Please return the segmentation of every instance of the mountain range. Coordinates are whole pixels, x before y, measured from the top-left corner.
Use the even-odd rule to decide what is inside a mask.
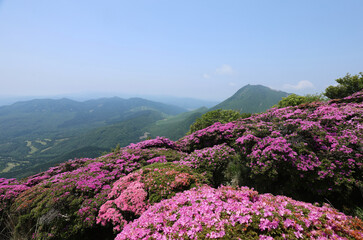
[[[219,122],[174,141],[162,136],[115,148],[110,152],[95,158],[76,158],[59,164],[34,175],[20,179],[0,178],[0,238],[4,240],[18,239],[51,240],[86,240],[178,239],[363,239],[363,205],[362,190],[363,180],[362,143],[363,133],[360,128],[363,114],[363,90],[345,98],[270,109],[263,113],[223,124]],[[102,142],[102,138],[112,133],[112,129],[93,141]],[[154,111],[147,110],[146,118],[152,118]],[[169,122],[180,122],[175,115]]]
[[[126,146],[131,143],[135,143],[147,138],[154,138],[158,136],[163,136],[173,140],[177,140],[185,135],[192,123],[205,112],[215,109],[234,109],[240,111],[253,113],[264,111],[289,94],[273,90],[260,85],[247,85],[239,90],[231,97],[219,104],[209,109],[204,107],[189,111],[180,107],[138,98],[123,99],[118,97],[97,99],[80,102],[68,99],[39,99],[20,102],[7,106],[0,107],[0,163],[0,177],[24,177],[38,172],[61,162],[78,157],[96,157],[116,146]],[[194,105],[189,102],[189,106]]]

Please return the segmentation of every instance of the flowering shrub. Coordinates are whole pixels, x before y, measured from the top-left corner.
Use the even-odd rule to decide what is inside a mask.
[[[240,188],[222,187],[218,189],[207,187],[186,191],[193,187],[208,183],[213,186],[232,183],[238,175],[238,184],[253,187],[259,191],[285,195],[309,202],[331,202],[334,207],[352,214],[354,209],[362,209],[363,166],[362,141],[363,91],[349,97],[322,103],[316,102],[299,106],[275,109],[237,121],[225,124],[217,123],[174,142],[163,137],[138,143],[95,159],[79,159],[71,160],[47,171],[22,180],[0,179],[0,235],[6,233],[8,239],[114,239],[116,232],[122,231],[116,239],[162,238],[183,239],[207,238],[242,239],[362,239],[362,221],[347,216],[325,205],[321,207],[270,194],[260,194],[246,187]]]
[[[16,198],[20,193],[28,189],[29,189],[29,187],[21,183],[20,183],[15,179],[10,179],[0,178],[0,211],[1,211],[7,208],[11,200]]]
[[[235,136],[232,133],[235,128],[236,128],[236,124],[232,122],[224,124],[218,122],[204,129],[195,132],[189,135],[184,137],[176,142],[180,147],[183,151],[190,152],[195,151],[193,150],[209,147],[227,142]]]
[[[212,147],[208,147],[200,150],[196,150],[183,158],[177,162],[181,165],[185,165],[195,169],[200,173],[206,173],[208,178],[213,184],[214,186],[218,186],[224,181],[228,181],[225,176],[225,172],[229,163],[233,161],[236,161],[237,157],[235,150],[225,144],[217,145]]]
[[[152,147],[157,148],[164,148],[162,147],[173,149],[178,149],[177,145],[172,141],[166,138],[162,137],[156,137],[158,138],[143,141],[135,144],[131,144],[126,148],[133,149],[144,149]]]
[[[108,201],[101,206],[97,219],[97,223],[101,223],[104,227],[107,223],[111,223],[114,227],[114,230],[119,232],[126,223],[135,219],[143,213],[149,206],[149,205],[171,197],[175,195],[175,193],[183,191],[207,182],[204,177],[191,171],[191,169],[187,167],[182,167],[175,164],[159,164],[161,163],[151,165],[121,178],[115,182],[111,191],[107,197]]]
[[[104,203],[104,199],[107,195],[111,188],[110,185],[116,178],[120,177],[121,171],[116,169],[113,171],[106,170],[108,167],[106,163],[96,162],[92,162],[86,166],[70,172],[67,172],[56,175],[45,181],[22,193],[15,201],[12,207],[12,211],[20,215],[17,221],[16,234],[23,236],[27,234],[29,230],[29,226],[37,226],[36,231],[32,236],[33,239],[67,239],[73,236],[78,236],[81,232],[94,226],[95,220],[99,207]]]
[[[146,210],[149,205],[146,198],[148,193],[144,189],[144,185],[141,181],[142,169],[141,171],[130,174],[121,178],[115,182],[113,187],[107,198],[112,200],[109,200],[101,206],[97,220],[97,223],[100,223],[105,226],[107,222],[112,222],[115,231],[120,231],[123,225],[129,221],[134,219]]]
[[[353,207],[363,201],[359,188],[363,187],[363,177],[362,170],[363,166],[362,143],[363,134],[362,127],[363,103],[363,92],[359,92],[347,98],[325,102],[316,102],[295,107],[289,107],[278,109],[274,108],[264,113],[252,116],[248,118],[225,124],[217,123],[207,128],[198,131],[177,141],[183,151],[190,152],[208,147],[212,147],[223,143],[235,149],[240,156],[242,166],[239,182],[243,185],[254,187],[260,191],[278,194],[283,194],[307,201],[325,201],[326,198],[340,209]]]
[[[362,103],[315,103],[301,107],[290,107],[279,109],[273,109],[265,113],[250,118],[251,122],[242,120],[243,126],[246,131],[236,139],[236,143],[243,160],[250,170],[249,176],[245,176],[243,183],[255,187],[261,191],[266,191],[284,194],[306,200],[315,201],[327,198],[339,207],[357,204],[363,200],[359,196],[358,186],[362,186],[362,141],[363,133],[361,124],[363,112]]]
[[[221,239],[299,239],[307,238],[318,239],[363,239],[363,221],[347,216],[325,205],[320,207],[307,203],[296,201],[286,197],[267,194],[258,195],[257,192],[245,187],[237,189],[229,187],[221,187],[217,189],[206,186],[201,188],[186,191],[152,206],[136,220],[126,225],[121,233],[117,235],[116,240],[131,239],[208,239],[216,238]]]
[[[123,148],[118,152],[114,152],[95,159],[80,159],[63,164],[58,167],[51,169],[47,172],[36,177],[27,179],[25,184],[34,185],[32,188],[25,186],[28,190],[19,195],[15,200],[13,207],[13,212],[16,212],[15,216],[19,214],[14,221],[19,223],[16,228],[16,234],[22,235],[26,235],[29,230],[29,226],[33,226],[37,225],[37,232],[32,235],[33,239],[66,239],[74,237],[82,238],[86,228],[87,229],[97,228],[96,221],[100,207],[107,201],[107,196],[111,190],[112,185],[117,179],[153,162],[164,162],[168,160],[173,161],[180,158],[183,154],[176,151],[160,148],[138,149],[131,149]],[[168,151],[167,155],[160,155]],[[45,221],[38,221],[42,219]]]

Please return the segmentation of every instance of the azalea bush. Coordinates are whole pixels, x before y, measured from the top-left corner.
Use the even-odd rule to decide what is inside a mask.
[[[144,149],[153,147],[156,148],[156,147],[161,148],[165,147],[163,148],[177,149],[176,143],[167,138],[161,137],[156,137],[158,138],[146,140],[135,144],[134,143],[130,144],[127,148],[132,149]]]
[[[189,167],[176,165],[171,163],[165,164],[156,163],[121,178],[114,183],[111,191],[107,197],[108,201],[101,206],[97,219],[97,223],[101,223],[105,227],[109,222],[115,231],[120,231],[124,225],[140,216],[151,205],[164,199],[170,198],[179,192],[207,183],[205,177],[192,171]]]
[[[178,239],[212,238],[229,239],[362,239],[362,221],[339,212],[335,208],[346,213],[362,216],[363,167],[362,142],[363,91],[342,99],[335,99],[328,102],[318,102],[282,108],[272,108],[266,112],[225,124],[217,123],[193,133],[175,142],[162,137],[132,144],[95,159],[76,159],[63,163],[44,172],[21,180],[11,179],[0,179],[0,239],[115,239],[138,239],[142,238],[157,239],[167,238]],[[312,204],[313,202],[328,203],[332,206]],[[235,186],[217,188],[222,184]],[[236,187],[237,185],[253,187],[256,191],[246,187]]]
[[[212,184],[217,187],[222,183],[228,182],[232,182],[232,178],[237,176],[234,174],[230,174],[229,170],[229,166],[234,163],[238,162],[238,156],[235,150],[225,144],[222,144],[209,147],[194,151],[177,162],[181,165],[185,165],[197,170],[197,172],[206,174],[206,175]]]
[[[216,189],[207,186],[186,191],[152,206],[137,219],[125,226],[121,233],[117,235],[116,240],[157,239],[265,239],[278,239],[363,239],[363,223],[360,219],[347,216],[326,205],[320,207],[309,203],[300,202],[284,196],[274,196],[270,194],[259,194],[255,191],[246,187],[239,188],[223,187]]]
[[[18,223],[15,228],[15,235],[22,236],[30,236],[34,239],[72,239],[83,238],[92,229],[97,228],[96,219],[99,209],[105,202],[114,182],[121,177],[152,163],[172,161],[179,159],[182,154],[172,150],[168,151],[164,148],[130,149],[124,148],[96,159],[79,159],[74,161],[70,161],[35,177],[27,179],[21,187],[13,198],[11,213],[13,221]],[[106,234],[112,235],[112,228],[110,225],[109,228],[105,228]],[[5,195],[7,198],[11,198],[12,191],[8,190]],[[8,184],[8,186],[18,189],[18,185],[14,185]],[[167,152],[166,156],[161,154]],[[26,185],[32,186],[31,188]]]
[[[32,233],[31,237],[34,239],[70,239],[82,236],[84,231],[93,227],[98,210],[111,188],[110,184],[116,179],[120,177],[121,171],[110,171],[106,163],[94,162],[86,166],[73,171],[56,175],[45,181],[22,193],[15,201],[12,207],[12,212],[18,223],[15,229],[15,236],[25,236]]]
[[[271,192],[277,194],[282,194],[302,200],[309,201],[328,201],[341,210],[352,210],[356,207],[363,208],[360,204],[363,200],[360,192],[362,188],[362,169],[363,165],[362,146],[362,137],[363,93],[359,92],[351,96],[343,99],[326,102],[316,102],[300,106],[282,108],[278,109],[274,108],[264,113],[253,115],[249,118],[225,124],[217,123],[207,128],[198,131],[181,139],[177,142],[184,151],[189,152],[221,144],[225,144],[235,149],[239,156],[241,166],[239,184],[251,186],[262,192]]]
[[[195,150],[202,149],[208,147],[212,147],[220,144],[233,142],[235,136],[233,133],[237,126],[234,122],[223,124],[218,122],[204,129],[195,132],[189,135],[184,137],[176,142],[182,151],[187,152],[191,152]]]
[[[244,179],[245,184],[253,186],[262,191],[288,195],[301,199],[311,201],[328,199],[340,208],[351,206],[357,204],[363,200],[359,193],[359,189],[362,185],[362,143],[363,133],[360,127],[363,113],[362,102],[351,104],[329,102],[331,103],[317,103],[305,106],[305,108],[293,107],[272,110],[254,117],[253,122],[244,124],[244,128],[249,128],[236,141],[242,158],[250,171],[249,176]]]
[[[203,129],[217,122],[224,123],[226,123],[234,121],[242,117],[242,116],[238,111],[232,110],[218,109],[216,110],[210,111],[204,114],[193,123],[190,127],[188,134],[195,132],[195,131]]]

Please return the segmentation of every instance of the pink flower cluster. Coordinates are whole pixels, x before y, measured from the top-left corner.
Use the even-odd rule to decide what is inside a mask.
[[[147,197],[147,193],[144,188],[144,185],[141,181],[142,170],[139,171],[134,173],[131,173],[126,176],[121,178],[114,183],[112,189],[107,198],[112,200],[109,200],[101,206],[98,215],[97,219],[97,223],[101,223],[104,227],[110,221],[114,227],[114,231],[120,231],[123,225],[137,216],[144,212],[148,207]]]
[[[249,118],[225,124],[217,123],[183,138],[177,142],[184,151],[191,152],[196,149],[201,149],[225,143],[234,148],[241,157],[241,163],[250,169],[249,174],[245,179],[251,179],[251,183],[259,181],[262,185],[266,181],[277,186],[282,183],[272,181],[281,179],[285,182],[291,182],[295,185],[307,190],[312,194],[324,195],[333,198],[349,194],[363,184],[363,156],[362,151],[363,127],[362,123],[363,109],[363,92],[360,92],[344,99],[325,102],[316,102],[302,106],[290,107],[278,109],[271,109],[264,113],[254,115]],[[257,188],[259,184],[251,184]],[[190,155],[185,158],[192,158]]]
[[[22,192],[28,189],[29,189],[29,187],[25,185],[20,183],[15,179],[10,179],[0,178],[0,213],[4,210],[9,207],[10,202],[14,199]]]
[[[185,171],[187,169],[180,168],[174,164],[170,164],[158,168],[153,165],[122,177],[113,184],[113,188],[107,197],[108,201],[101,206],[97,219],[97,222],[104,226],[108,223],[113,224],[115,232],[119,232],[125,224],[137,218],[152,204],[161,200],[175,195],[175,193],[188,189],[194,184],[195,186],[202,182],[195,176]]]
[[[232,122],[224,124],[218,122],[204,129],[195,132],[190,135],[184,137],[177,142],[177,143],[183,151],[187,151],[189,152],[194,150],[212,146],[224,143],[234,136],[232,133],[236,129],[237,125]]]
[[[184,165],[188,166],[192,168],[200,169],[204,171],[209,171],[213,172],[217,169],[222,167],[226,167],[226,166],[231,159],[235,157],[236,153],[234,149],[228,146],[224,142],[224,144],[217,145],[210,147],[204,148],[200,150],[196,150],[191,153],[178,161],[177,161],[180,165]]]
[[[132,149],[143,149],[152,147],[156,147],[159,148],[164,147],[172,149],[177,149],[177,145],[172,141],[166,138],[162,137],[156,137],[158,138],[143,141],[135,144],[134,143],[130,144],[127,148]]]
[[[274,196],[270,194],[258,194],[257,192],[245,187],[237,189],[229,187],[221,187],[217,189],[206,186],[201,188],[186,191],[152,206],[136,220],[127,224],[115,240],[138,239],[209,239],[213,238],[236,239],[246,239],[250,236],[256,236],[260,239],[274,239],[274,237],[282,237],[282,239],[301,239],[305,238],[318,239],[363,239],[363,224],[361,220],[346,216],[327,206],[320,207],[307,203],[296,201],[284,196]],[[248,235],[252,233],[256,235]]]
[[[147,160],[147,163],[151,164],[154,163],[163,163],[167,162],[167,160],[165,156],[161,156],[157,157]]]
[[[338,208],[350,207],[361,203],[359,187],[363,185],[362,139],[363,91],[349,97],[324,103],[315,102],[301,106],[273,109],[261,114],[227,124],[217,123],[183,138],[176,142],[160,137],[134,144],[98,158],[71,160],[47,171],[19,181],[12,179],[0,179],[0,211],[1,217],[17,213],[13,219],[21,219],[16,226],[17,234],[28,233],[36,239],[80,239],[88,229],[111,225],[116,232],[120,232],[116,239],[206,239],[210,238],[239,239],[363,239],[363,225],[361,220],[347,216],[325,205],[320,207],[281,196],[274,196],[270,194],[260,194],[246,187],[239,188],[223,187],[216,189],[206,186],[189,190],[209,182],[218,187],[221,182],[214,181],[232,160],[232,167],[239,168],[238,182],[265,192],[281,193],[307,200],[327,198]],[[36,233],[29,231],[28,226],[38,223]]]

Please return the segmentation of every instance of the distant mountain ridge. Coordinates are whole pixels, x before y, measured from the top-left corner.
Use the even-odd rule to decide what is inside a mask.
[[[68,99],[37,99],[15,103],[11,105],[0,107],[0,177],[4,175],[12,177],[11,172],[24,169],[38,165],[56,161],[57,163],[68,159],[69,153],[77,153],[73,156],[96,157],[104,151],[108,151],[118,143],[125,145],[139,140],[139,136],[143,135],[144,127],[164,118],[186,112],[188,111],[180,107],[165,104],[139,98],[122,99],[117,97],[104,98],[80,102]]]
[[[7,106],[0,107],[0,177],[22,177],[39,172],[61,162],[77,157],[98,157],[102,152],[109,151],[118,144],[122,147],[132,143],[139,142],[141,137],[148,133],[148,137],[154,138],[160,136],[176,140],[184,136],[197,118],[208,111],[216,109],[231,109],[250,113],[263,112],[289,94],[280,91],[276,91],[260,85],[247,85],[238,90],[234,95],[210,109],[204,108],[199,108],[189,112],[183,108],[139,98],[133,98],[125,99],[117,97],[95,99],[81,102],[65,98],[59,99],[38,99],[20,102]]]
[[[138,111],[145,110],[152,110],[159,111],[167,115],[176,115],[188,110],[179,107],[151,101],[140,98],[136,98],[124,99],[115,97],[113,98],[104,98],[80,102],[64,98],[56,100],[50,99],[37,99],[29,101],[15,103],[11,105],[0,107],[0,132],[2,133],[0,137],[0,143],[4,138],[28,135],[33,136],[34,133],[50,131],[54,133],[60,130],[64,131],[71,130],[75,128],[86,128],[104,126],[110,123],[122,121],[126,119],[131,115]]]
[[[202,99],[190,98],[173,97],[167,96],[152,96],[148,97],[144,97],[150,100],[159,102],[166,103],[184,108],[191,111],[203,107],[210,108],[214,106],[219,103],[219,101],[203,100]]]
[[[263,112],[270,108],[274,105],[278,103],[282,98],[288,96],[289,94],[285,92],[281,91],[274,90],[264,86],[260,85],[252,85],[248,84],[237,91],[234,95],[217,105],[211,108],[210,110],[223,109],[230,109],[238,111],[242,113],[256,113]]]

